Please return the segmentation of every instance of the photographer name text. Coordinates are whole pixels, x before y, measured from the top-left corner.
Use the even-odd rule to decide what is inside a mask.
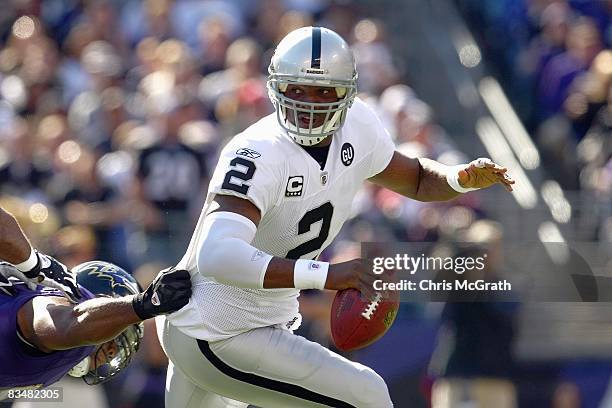
[[[401,280],[397,282],[385,282],[382,280],[375,280],[373,284],[374,289],[378,291],[432,291],[430,292],[444,291],[512,291],[512,284],[506,280],[501,280],[489,282],[482,279],[473,281],[463,280],[448,281],[444,280],[440,281],[436,281],[429,279],[424,279],[419,281]]]

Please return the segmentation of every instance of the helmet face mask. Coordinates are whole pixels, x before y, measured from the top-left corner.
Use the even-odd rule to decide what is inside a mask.
[[[108,342],[98,346],[91,359],[90,370],[81,378],[89,385],[94,385],[103,383],[113,378],[129,365],[133,357],[139,348],[140,342],[143,337],[144,331],[144,326],[142,322],[131,326],[114,339]]]
[[[70,375],[82,377],[85,382],[90,385],[99,384],[107,381],[114,377],[125,368],[126,368],[137,351],[144,334],[144,326],[142,322],[130,326],[112,340],[98,346],[94,352],[75,367]],[[141,290],[137,281],[123,269],[113,264],[101,261],[93,261],[83,263],[71,269],[76,276],[77,283],[89,291],[97,297],[120,297],[138,294]],[[88,359],[88,364],[84,361]]]
[[[338,131],[344,123],[348,111],[357,93],[357,75],[353,53],[343,39],[333,31],[318,27],[306,27],[294,31],[286,36],[277,47],[269,67],[268,90],[269,97],[275,107],[278,123],[298,144],[307,146],[314,145]],[[289,85],[328,87],[335,88],[339,100],[332,102],[307,102],[289,98],[284,94]],[[309,127],[299,126],[298,115],[310,115]],[[314,127],[315,118],[325,115],[321,125]]]

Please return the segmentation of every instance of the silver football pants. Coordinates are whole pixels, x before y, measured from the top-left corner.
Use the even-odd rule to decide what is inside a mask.
[[[166,386],[166,407],[179,408],[202,408],[245,407],[249,404],[264,408],[317,407],[330,407],[387,408],[393,406],[384,380],[373,370],[363,365],[349,360],[319,345],[280,327],[265,327],[249,331],[224,340],[209,343],[189,337],[170,324],[166,319],[157,317],[159,339],[170,361]]]

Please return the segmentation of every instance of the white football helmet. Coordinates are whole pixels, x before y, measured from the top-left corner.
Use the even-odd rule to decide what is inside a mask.
[[[346,42],[334,31],[321,27],[304,27],[293,31],[283,38],[276,48],[269,67],[269,76],[267,84],[269,96],[276,110],[278,122],[298,144],[307,146],[314,145],[340,129],[346,118],[347,112],[357,94],[357,72],[353,53]],[[330,103],[309,103],[287,98],[284,93],[290,84],[334,87],[339,101]],[[310,113],[310,126],[306,128],[297,126],[299,113]],[[321,126],[313,128],[314,114],[325,114],[325,120]],[[293,115],[293,124],[288,119],[288,113]]]

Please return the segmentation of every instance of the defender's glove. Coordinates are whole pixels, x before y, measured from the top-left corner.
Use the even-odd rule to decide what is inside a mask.
[[[177,311],[183,307],[188,303],[192,293],[191,284],[191,280],[189,272],[185,270],[178,270],[173,267],[171,267],[161,271],[145,291],[134,296],[132,304],[135,312],[143,321],[158,315],[171,313]]]
[[[21,271],[30,282],[44,286],[54,288],[62,291],[71,302],[75,303],[82,298],[81,292],[77,285],[75,276],[67,268],[67,267],[52,257],[41,253],[33,249],[30,258],[25,262],[15,266]],[[24,270],[22,265],[36,262],[33,267]]]

